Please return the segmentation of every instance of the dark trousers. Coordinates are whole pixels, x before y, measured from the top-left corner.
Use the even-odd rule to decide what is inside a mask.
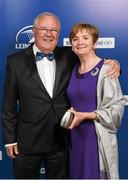
[[[14,161],[14,177],[17,179],[39,179],[40,177],[40,169],[42,160],[44,161],[45,169],[45,178],[48,179],[68,179],[68,156],[67,149],[64,147],[60,145],[56,144],[54,144],[50,152],[41,154],[39,155],[26,155],[21,153],[18,155]]]

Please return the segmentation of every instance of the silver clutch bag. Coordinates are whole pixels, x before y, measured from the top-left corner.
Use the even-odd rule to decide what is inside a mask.
[[[74,114],[72,112],[66,111],[66,112],[63,116],[61,120],[60,126],[64,128],[68,128],[72,122],[73,118],[74,118]]]

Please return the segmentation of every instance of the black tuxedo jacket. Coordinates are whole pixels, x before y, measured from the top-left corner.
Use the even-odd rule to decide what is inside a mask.
[[[4,86],[3,107],[3,115],[4,143],[7,144],[11,143],[18,142],[19,148],[21,152],[28,153],[40,153],[49,151],[52,145],[54,136],[55,126],[58,125],[58,136],[62,135],[66,139],[67,130],[63,130],[59,127],[60,121],[62,117],[66,110],[70,107],[68,100],[66,96],[66,89],[68,82],[73,66],[76,62],[76,57],[70,48],[62,47],[56,47],[55,52],[56,67],[55,86],[54,84],[53,98],[50,97],[41,80],[37,71],[32,45],[23,51],[8,56],[5,82]]]

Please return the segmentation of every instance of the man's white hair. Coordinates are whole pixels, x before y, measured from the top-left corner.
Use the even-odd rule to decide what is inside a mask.
[[[56,21],[57,20],[59,28],[59,32],[61,28],[61,24],[59,19],[55,14],[48,12],[44,12],[40,14],[34,19],[33,26],[34,27],[36,27],[38,19],[43,17],[46,16],[51,16],[55,17]]]

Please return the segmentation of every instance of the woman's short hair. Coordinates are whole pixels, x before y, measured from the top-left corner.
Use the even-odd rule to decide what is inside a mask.
[[[91,36],[92,36],[94,45],[98,39],[99,35],[99,31],[97,27],[93,25],[85,23],[77,23],[79,24],[74,24],[74,25],[71,30],[69,38],[70,39],[70,43],[72,44],[72,40],[76,35],[79,31],[81,31],[85,29]]]

